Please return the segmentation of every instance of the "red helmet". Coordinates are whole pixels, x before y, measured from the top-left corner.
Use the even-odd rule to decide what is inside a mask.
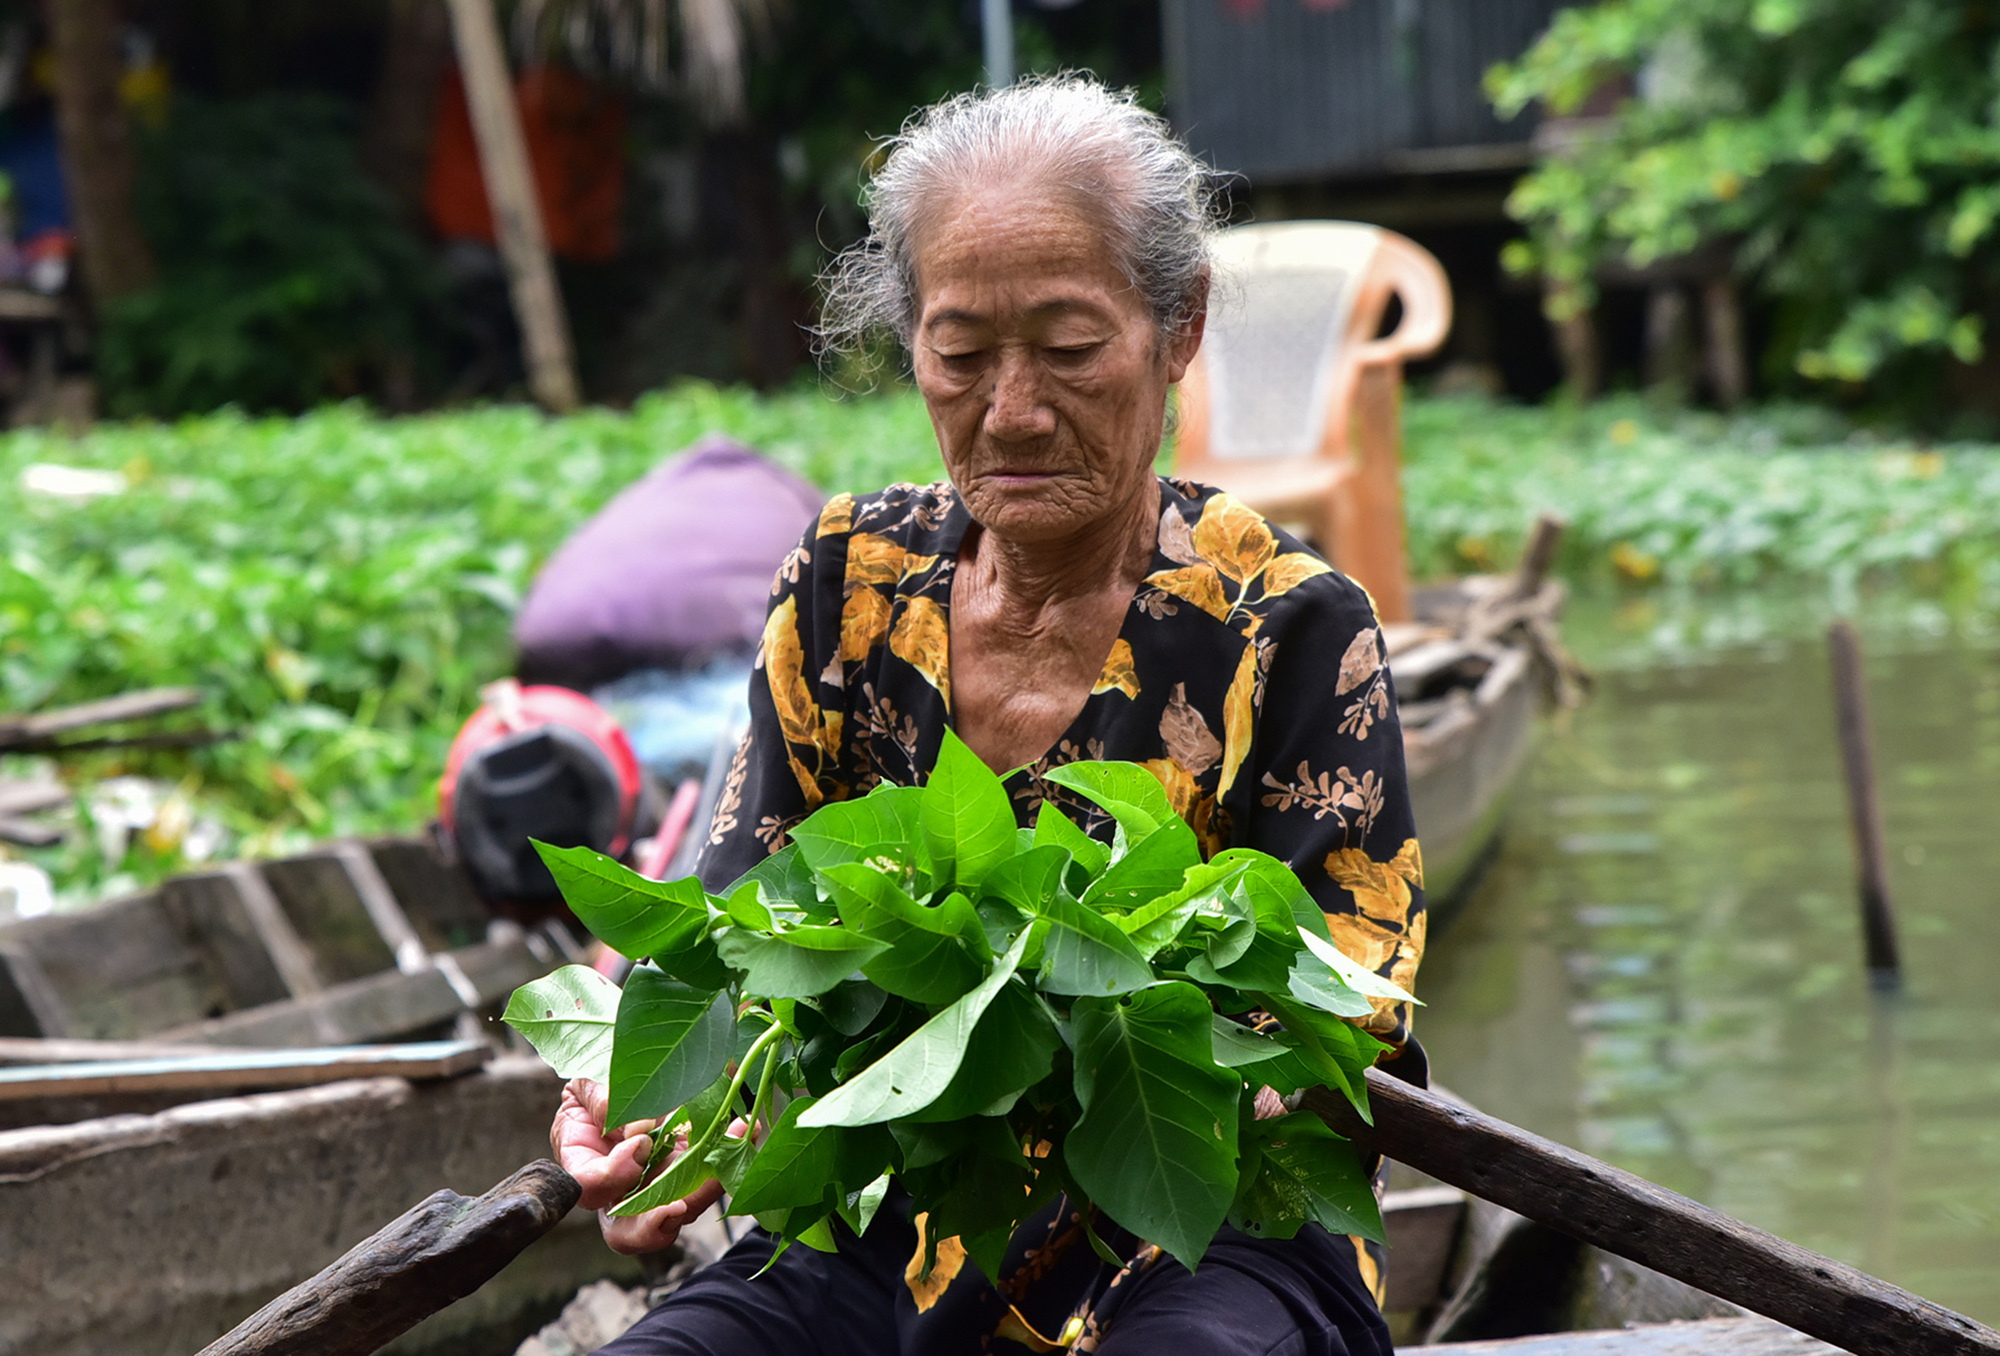
[[[529,840],[536,839],[558,846],[587,846],[617,858],[629,849],[637,833],[645,787],[639,763],[623,730],[605,710],[580,693],[556,686],[523,686],[510,679],[487,686],[482,707],[463,725],[450,750],[440,788],[442,825],[483,896],[495,901],[554,902],[559,892]]]

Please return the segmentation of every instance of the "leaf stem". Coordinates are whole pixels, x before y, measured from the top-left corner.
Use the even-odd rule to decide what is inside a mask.
[[[783,1025],[774,1019],[771,1024],[758,1036],[739,1064],[717,1114],[698,1141],[691,1142],[687,1151],[689,1157],[703,1153],[729,1122],[736,1099],[757,1056],[783,1034]],[[767,1060],[759,1095],[761,1101],[763,1088],[768,1086],[774,1061]],[[753,1118],[757,1109],[753,1104]]]

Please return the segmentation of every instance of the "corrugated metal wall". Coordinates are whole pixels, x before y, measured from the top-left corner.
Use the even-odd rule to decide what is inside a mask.
[[[1357,0],[1309,6],[1305,0],[1267,0],[1243,13],[1221,0],[1163,0],[1169,111],[1176,124],[1213,165],[1266,183],[1384,171],[1412,152],[1525,142],[1531,133],[1530,114],[1504,125],[1494,116],[1481,84],[1487,67],[1522,53],[1567,0]]]

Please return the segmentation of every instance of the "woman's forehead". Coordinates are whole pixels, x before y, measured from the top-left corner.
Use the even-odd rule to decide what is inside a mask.
[[[1144,304],[1119,266],[1116,250],[1101,220],[1069,194],[1053,189],[997,184],[962,191],[940,209],[912,245],[920,313],[927,324],[941,318],[967,319],[986,314],[994,307],[1052,313],[1102,310],[1121,317],[1127,310],[1144,310]]]

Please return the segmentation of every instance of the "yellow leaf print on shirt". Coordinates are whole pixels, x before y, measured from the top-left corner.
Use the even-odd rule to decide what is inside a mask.
[[[829,500],[820,513],[815,534],[820,537],[848,532],[851,528],[854,506],[854,496],[850,493],[842,492]]]
[[[1192,533],[1193,544],[1205,560],[1240,586],[1245,585],[1263,571],[1276,555],[1277,542],[1262,516],[1227,494],[1218,494],[1208,502]]]
[[[1137,699],[1141,689],[1130,644],[1122,637],[1115,641],[1092,691],[1092,695],[1099,695],[1113,690],[1122,691],[1128,698]]]
[[[1335,882],[1354,894],[1357,913],[1327,913],[1326,919],[1332,940],[1344,953],[1370,970],[1383,974],[1411,993],[1426,939],[1428,914],[1424,911],[1411,918],[1412,887],[1422,888],[1423,872],[1418,840],[1407,839],[1391,862],[1375,862],[1362,849],[1348,848],[1329,854],[1324,865]],[[1374,1013],[1360,1025],[1377,1035],[1395,1032],[1402,1019],[1397,1002],[1377,998]]]
[[[888,639],[892,608],[889,597],[875,588],[864,586],[853,590],[843,605],[838,659],[843,663],[864,660],[870,651]]]
[[[921,595],[907,598],[905,610],[894,624],[889,642],[892,653],[913,667],[940,692],[949,710],[950,699],[948,623],[942,611],[934,601]]]
[[[1255,724],[1254,702],[1258,667],[1255,644],[1246,644],[1224,701],[1224,739],[1221,776],[1217,789],[1218,799],[1227,795],[1248,753]]]
[[[764,632],[763,647],[769,688],[782,731],[788,743],[814,745],[820,730],[820,714],[803,671],[803,650],[797,627],[797,609],[795,597],[786,597],[769,612]]]
[[[926,1312],[935,1305],[962,1269],[966,1256],[965,1249],[957,1236],[939,1239],[936,1259],[928,1279],[919,1280],[926,1250],[927,1213],[919,1213],[914,1218],[918,1236],[917,1248],[906,1267],[904,1278],[920,1313]]]
[[[1159,780],[1175,812],[1184,819],[1189,819],[1199,792],[1198,785],[1193,775],[1172,758],[1147,760],[1141,764]]]
[[[1227,620],[1233,604],[1223,591],[1218,573],[1214,566],[1203,564],[1156,572],[1146,578],[1147,584],[1171,593],[1191,603],[1219,620]]]
[[[1362,848],[1345,848],[1328,855],[1324,864],[1332,879],[1352,893],[1360,910],[1380,922],[1400,929],[1407,921],[1412,898],[1412,886],[1422,889],[1423,873],[1420,847],[1417,838],[1406,839],[1394,858],[1387,862],[1374,862]]]
[[[1332,568],[1328,563],[1307,552],[1297,551],[1277,556],[1264,571],[1262,582],[1265,596],[1272,597],[1282,594],[1306,580],[1318,575],[1331,572]]]

